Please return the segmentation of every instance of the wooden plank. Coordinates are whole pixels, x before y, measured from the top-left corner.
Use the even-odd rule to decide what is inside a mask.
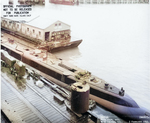
[[[43,106],[44,107],[40,107],[37,109],[41,112],[47,111],[48,109],[51,110],[51,107]]]
[[[12,91],[7,91],[6,89],[2,88],[4,90],[0,93],[2,94],[6,94],[7,95],[8,94],[12,96],[14,95],[10,92]],[[5,85],[1,86],[2,87]]]
[[[40,103],[36,101],[32,102],[31,101],[32,105],[34,105],[36,107],[47,106],[47,104],[43,103],[45,102]]]
[[[14,102],[15,103],[9,103],[16,109],[17,109],[20,108],[18,109],[22,108],[26,108],[26,106],[22,103],[19,104]]]
[[[17,112],[21,114],[23,112],[28,111],[26,110],[31,111],[29,108],[25,107],[26,108],[22,108],[16,109]]]
[[[40,121],[39,119],[31,119],[33,120],[29,123],[36,123]]]
[[[1,94],[1,99],[4,100],[8,101],[8,102],[14,99],[18,99],[17,98],[16,96],[12,96],[8,94],[8,95]],[[10,97],[7,97],[8,96]]]
[[[50,121],[54,123],[59,123],[59,121],[60,121],[65,118],[59,115],[54,115],[56,116],[50,117]]]
[[[32,92],[32,93],[29,92],[25,94],[23,93],[22,93],[25,98],[28,97],[33,97],[34,94],[36,94]]]
[[[35,100],[37,104],[44,103],[45,101],[41,98],[37,96],[36,95],[32,101],[35,102]],[[27,98],[28,100],[28,97]],[[33,98],[33,97],[32,96],[32,98]]]
[[[7,84],[6,79],[5,81],[3,77],[2,82],[6,82],[5,84],[3,84],[5,87],[6,88],[9,90],[12,90],[11,94],[12,92],[15,97],[16,94],[18,98],[19,96],[18,100],[22,100],[24,103],[22,104],[29,106],[27,108],[31,107],[29,108],[33,111],[31,112],[29,109],[30,113],[36,112],[34,113],[37,115],[36,119],[40,119],[38,118],[42,119],[43,123],[47,123],[48,122],[44,117],[39,114],[41,113],[37,113],[39,112],[34,108],[33,108],[29,102],[19,93],[18,92],[17,90],[12,87],[13,86],[8,83]],[[23,107],[19,105],[18,104],[18,109],[20,109],[20,107]],[[16,104],[18,103],[15,101],[13,101],[17,103]],[[17,114],[17,111],[16,112]]]
[[[48,107],[43,105],[36,105],[36,107],[41,113],[42,109],[48,110],[47,109]],[[47,107],[47,108],[46,108],[46,107]]]
[[[16,103],[20,105],[25,105],[21,102],[23,101],[21,101],[16,98],[15,99],[8,101],[12,104],[16,104]]]
[[[35,92],[31,95],[32,94],[28,94],[27,96],[24,97],[28,98],[39,99],[41,99]],[[23,94],[22,94],[23,96],[25,95]]]
[[[34,102],[35,105],[40,106],[45,106],[43,107],[49,106],[49,104],[45,102],[45,101],[41,99],[42,100],[36,100],[36,103]]]
[[[34,116],[36,115],[31,112],[28,113],[22,113],[21,117],[24,119],[30,119],[35,117],[36,119],[40,119],[36,116]]]
[[[60,123],[68,123],[70,122],[66,119],[64,118],[62,119],[56,119],[55,122]]]
[[[8,93],[6,92],[10,93],[12,91],[7,89],[7,88],[2,88],[4,93]],[[1,83],[1,87],[4,87],[6,85],[3,83]]]
[[[44,113],[45,116],[49,118],[52,118],[56,116],[60,116],[58,117],[62,116],[62,115],[56,112],[54,113],[52,111]]]
[[[50,119],[56,116],[60,116],[58,117],[63,116],[57,112],[55,113],[54,113],[50,111],[51,112],[45,112],[44,115],[45,116],[49,119]]]
[[[49,108],[45,110],[44,111],[40,110],[41,113],[45,115],[47,114],[51,114],[49,113],[53,114],[53,112],[52,108]],[[54,112],[54,114],[56,113],[58,112]]]
[[[38,123],[44,123],[41,121],[37,121],[39,122],[35,122]]]
[[[25,111],[23,112],[19,112],[19,113],[22,118],[26,117],[26,115],[29,115],[33,113],[29,111]]]
[[[36,103],[42,100],[35,97],[26,97],[28,101],[29,100],[31,102],[36,102]]]
[[[23,120],[17,112],[14,112],[14,110],[12,106],[8,104],[4,101],[2,101],[2,110],[11,122],[18,123],[23,123]]]
[[[58,123],[69,123],[71,122],[65,119],[60,120],[62,121],[58,121]]]
[[[29,116],[23,119],[27,122],[32,123],[32,121],[38,118],[35,114],[35,116],[31,115],[33,116]]]
[[[30,110],[25,106],[21,107],[23,106],[15,106],[14,109],[19,112],[19,111]]]
[[[23,108],[24,104],[22,103],[17,103],[16,101],[14,102],[9,102],[13,107],[17,106],[15,107],[22,106]]]
[[[44,114],[45,116],[47,115],[47,117],[51,117],[49,115],[52,115],[52,112],[54,113],[54,115],[56,115],[56,113],[58,114],[60,114],[58,115],[60,117],[60,115],[62,116],[62,114],[58,112],[54,113],[54,111],[52,111],[52,109],[50,111],[49,110],[46,110],[44,112],[40,110],[41,109],[41,106],[37,105],[37,108],[42,114]],[[48,107],[51,106],[49,105]],[[52,101],[53,99],[51,99]],[[47,114],[45,115],[45,114]],[[64,116],[63,116],[65,118]],[[43,104],[42,105],[43,105]],[[53,107],[54,108],[54,107]],[[39,108],[40,108],[40,109]],[[54,109],[55,110],[55,109]]]
[[[39,118],[33,113],[31,114],[26,118],[30,119],[35,118]]]
[[[21,116],[27,115],[32,113],[30,109],[26,108],[22,110],[18,110],[17,113],[18,111]]]
[[[34,121],[41,121],[37,116],[33,116],[31,117],[29,116],[24,118],[26,122],[34,123],[32,122]]]
[[[8,100],[6,99],[13,98],[15,99],[14,95],[13,95],[9,92],[10,93],[8,93],[3,94],[2,92],[2,97],[1,95],[2,99]]]
[[[34,105],[41,106],[45,106],[43,107],[49,106],[45,101],[41,100],[41,102],[33,102]]]

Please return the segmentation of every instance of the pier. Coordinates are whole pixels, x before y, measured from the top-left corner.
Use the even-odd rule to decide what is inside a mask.
[[[148,5],[149,1],[150,0],[76,0],[75,3],[86,4],[146,4],[147,3]]]
[[[23,90],[18,88],[18,87],[13,80],[13,75],[9,75],[8,73],[2,72],[1,78],[2,94],[2,101],[1,99],[2,105],[2,110],[4,113],[8,118],[10,122],[21,123],[63,123],[76,122],[83,123],[85,119],[89,120],[92,123],[93,121],[88,118],[88,114],[84,115],[83,114],[80,118],[70,111],[67,110],[67,108],[64,103],[59,104],[58,100],[57,102],[54,97],[58,97],[58,94],[53,91],[45,84],[43,88],[39,88],[38,86],[35,86],[34,81],[33,83],[32,79],[26,81],[26,86]]]
[[[115,119],[121,121],[123,120],[118,118],[118,117],[97,105],[94,109],[90,110],[85,114],[81,116],[81,115],[78,116],[68,109],[64,102],[65,99],[57,93],[46,84],[45,83],[43,88],[39,88],[32,79],[31,77],[29,81],[25,75],[26,85],[25,83],[26,87],[21,87],[21,89],[18,88],[20,88],[16,82],[14,80],[13,75],[3,70],[1,70],[2,84],[2,110],[6,116],[7,116],[10,121],[22,123],[23,122],[30,122],[28,123],[35,122],[45,122],[43,123],[52,122],[52,123],[59,122],[65,123],[68,122],[73,122],[84,123],[84,121],[92,123],[93,122],[98,122],[103,120],[107,120],[111,121],[115,123]],[[37,70],[28,65],[26,65],[26,67],[38,73],[45,78],[56,84],[61,82],[60,81]],[[50,53],[48,59],[52,61],[53,62],[48,62],[51,67],[62,62],[51,54]],[[29,48],[25,42],[21,41],[16,38],[14,38],[11,35],[12,39],[17,40],[18,47],[16,48],[21,51],[21,47],[24,49]],[[12,48],[17,46],[14,44],[16,43],[12,44],[8,42],[6,37],[10,37],[10,36],[9,34],[4,33],[4,37],[2,37],[2,44],[3,42],[6,46],[7,45]],[[103,118],[101,120],[97,113],[96,115],[96,110],[98,110],[101,115],[99,115]],[[70,69],[70,68],[65,66],[65,63],[62,67],[62,68],[71,70]],[[34,48],[34,45],[30,45],[30,49]],[[67,88],[65,85],[65,90],[69,92]],[[19,43],[23,43],[25,45],[23,45]],[[94,117],[94,120],[90,119]],[[62,85],[58,85],[61,86],[62,88]]]

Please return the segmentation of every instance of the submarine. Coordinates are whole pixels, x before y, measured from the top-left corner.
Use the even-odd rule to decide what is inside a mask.
[[[124,119],[124,120],[129,121],[146,121],[150,122],[150,111],[144,108],[139,106],[128,94],[126,94],[124,89],[123,88],[123,87],[120,89],[102,79],[97,77],[93,75],[89,75],[90,73],[87,71],[78,72],[77,77],[78,75],[77,79],[79,79],[79,80],[75,80],[80,82],[80,76],[81,78],[81,81],[86,81],[90,86],[90,97],[93,101],[94,100],[101,106],[108,110]],[[75,78],[70,77],[73,79]],[[88,79],[85,79],[86,77]],[[88,75],[86,75],[87,73]],[[83,77],[84,79],[82,79]],[[88,76],[90,77],[87,77]]]
[[[89,83],[90,87],[91,87],[90,92],[90,98],[94,100],[100,105],[110,111],[119,116],[125,120],[129,121],[133,120],[134,121],[149,121],[150,123],[150,112],[148,110],[141,107],[127,94],[124,92],[126,91],[122,89],[124,88],[119,89],[116,87],[110,84],[105,84],[105,82],[99,82],[95,84]]]
[[[5,50],[6,51],[12,56],[19,60],[44,73],[58,80],[61,84],[63,83],[71,86],[75,82],[79,81],[83,82],[83,81],[87,82],[90,86],[90,98],[94,100],[101,106],[115,114],[119,116],[128,121],[145,121],[150,122],[150,112],[146,109],[141,107],[127,94],[126,94],[124,89],[122,88],[120,89],[108,83],[102,79],[97,77],[93,75],[89,72],[76,67],[68,66],[70,65],[66,63],[60,63],[53,65],[47,64],[42,61],[37,59],[37,55],[33,55],[29,53],[29,49],[27,50],[18,51],[18,50],[11,48],[5,44],[1,44],[1,49]]]

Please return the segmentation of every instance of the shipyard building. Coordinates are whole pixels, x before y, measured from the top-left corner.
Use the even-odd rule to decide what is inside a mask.
[[[44,41],[48,42],[55,41],[67,41],[69,42],[71,37],[70,34],[70,25],[67,24],[58,20],[59,21],[54,21],[47,19],[44,20],[44,23],[42,18],[37,18],[30,21],[18,21],[5,18],[2,17],[1,20],[1,27],[6,30],[10,30],[12,32],[10,33],[17,33],[26,38],[31,39],[35,41],[40,41],[40,42]]]

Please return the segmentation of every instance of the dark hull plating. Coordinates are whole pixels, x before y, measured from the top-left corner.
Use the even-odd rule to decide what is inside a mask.
[[[57,47],[50,50],[50,52],[54,53],[55,52],[68,49],[76,47],[78,47],[78,45],[83,41],[81,40],[77,40],[79,41],[69,42],[68,45]]]

